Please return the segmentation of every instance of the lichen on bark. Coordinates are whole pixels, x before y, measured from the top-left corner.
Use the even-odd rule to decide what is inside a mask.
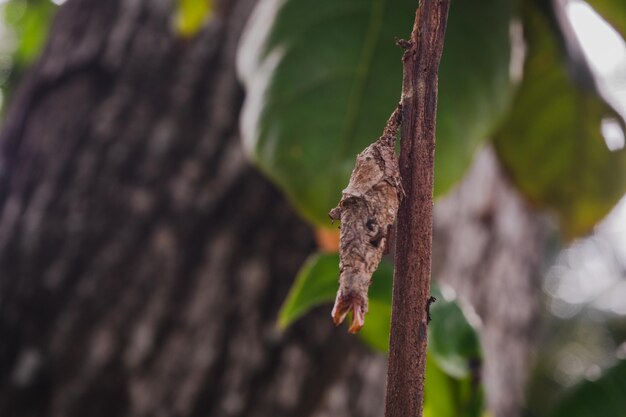
[[[395,220],[399,204],[404,194],[400,179],[398,159],[395,150],[395,139],[401,120],[401,112],[399,106],[390,117],[381,137],[362,151],[357,157],[355,166],[348,185],[342,192],[342,198],[337,207],[329,212],[330,219],[341,221],[340,238],[340,268],[339,287],[332,313],[333,322],[337,325],[341,324],[351,310],[354,316],[348,331],[355,334],[363,327],[365,316],[368,310],[368,290],[372,276],[388,248],[392,227]]]

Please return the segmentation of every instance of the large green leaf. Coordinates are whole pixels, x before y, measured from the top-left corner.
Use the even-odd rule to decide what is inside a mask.
[[[238,52],[238,72],[248,91],[242,117],[242,132],[245,149],[261,170],[277,183],[304,216],[318,225],[329,228],[327,213],[339,200],[342,188],[346,186],[356,155],[381,134],[386,119],[398,102],[401,88],[401,50],[394,45],[394,37],[407,37],[412,27],[417,0],[317,0],[314,6],[307,0],[262,0],[249,24]],[[475,151],[493,126],[506,111],[510,96],[509,65],[510,58],[509,25],[515,0],[459,0],[452,2],[440,73],[435,193],[441,195],[461,178]]]
[[[626,417],[626,360],[622,360],[598,379],[594,381],[584,381],[577,385],[567,392],[551,415],[553,417]]]
[[[530,9],[526,18],[526,30],[529,46],[529,54],[525,67],[524,81],[515,100],[512,113],[495,140],[497,152],[505,168],[526,196],[537,205],[549,208],[558,214],[564,235],[571,238],[588,232],[599,220],[605,216],[626,191],[626,150],[610,152],[601,133],[601,121],[607,117],[617,117],[611,108],[593,92],[577,88],[570,79],[557,47],[542,16]]]

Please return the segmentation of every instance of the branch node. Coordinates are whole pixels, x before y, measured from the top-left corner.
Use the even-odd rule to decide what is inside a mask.
[[[394,141],[397,135],[397,133],[402,121],[402,106],[401,102],[400,102],[387,121],[382,135],[380,139],[382,140],[384,139]]]
[[[427,316],[427,323],[430,323],[432,318],[431,319],[430,311],[430,307],[432,303],[436,302],[436,297],[432,296],[431,295],[427,301],[427,312],[426,310]]]
[[[400,47],[405,50],[409,50],[413,45],[413,41],[404,39],[398,38],[396,36],[395,41],[396,45]]]

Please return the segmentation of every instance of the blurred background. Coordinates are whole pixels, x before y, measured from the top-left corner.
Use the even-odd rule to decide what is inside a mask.
[[[391,256],[374,276],[369,314],[360,338],[334,327],[329,316],[338,278],[338,229],[326,218],[346,185],[357,153],[377,138],[399,98],[402,66],[394,39],[409,36],[417,1],[327,0],[0,0],[0,416],[188,416],[383,416],[392,273]],[[435,295],[427,361],[425,416],[496,417],[624,416],[626,410],[626,174],[624,119],[626,109],[626,4],[604,0],[453,0],[440,72],[437,132],[433,273]]]

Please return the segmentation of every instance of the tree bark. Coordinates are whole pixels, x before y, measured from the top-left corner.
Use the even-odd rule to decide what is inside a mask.
[[[255,0],[223,1],[209,26],[190,42],[175,37],[171,30],[171,0],[68,0],[60,9],[42,57],[25,76],[11,104],[0,140],[0,415],[9,417],[174,416],[341,416],[370,417],[382,415],[385,361],[362,347],[357,340],[335,330],[328,316],[330,307],[316,311],[282,335],[275,330],[276,314],[297,271],[314,246],[310,230],[295,216],[280,194],[247,164],[240,149],[237,125],[243,93],[234,76],[235,45]],[[516,297],[515,288],[502,287],[502,303]],[[516,389],[517,379],[502,384],[502,390]],[[511,221],[531,215],[514,211]],[[518,263],[529,272],[536,266]]]
[[[276,314],[299,267],[314,246],[310,231],[293,213],[281,196],[246,163],[240,148],[237,127],[243,93],[235,77],[234,58],[238,37],[255,1],[247,0],[221,2],[211,24],[190,42],[179,39],[170,31],[172,1],[122,0],[69,0],[59,11],[43,56],[25,77],[13,102],[1,137],[0,210],[0,416],[308,416],[319,406],[327,385],[340,376],[356,356],[371,356],[353,340],[335,331],[326,311],[320,311],[282,335],[275,330]]]
[[[435,142],[439,66],[444,44],[450,0],[428,0],[419,2],[410,40],[400,42],[406,47],[403,58],[401,154],[399,163],[402,185],[407,195],[399,207],[396,231],[397,235],[394,262],[393,297],[385,407],[385,417],[423,416],[424,380],[426,364],[428,313],[430,299],[433,223],[433,199]]]

